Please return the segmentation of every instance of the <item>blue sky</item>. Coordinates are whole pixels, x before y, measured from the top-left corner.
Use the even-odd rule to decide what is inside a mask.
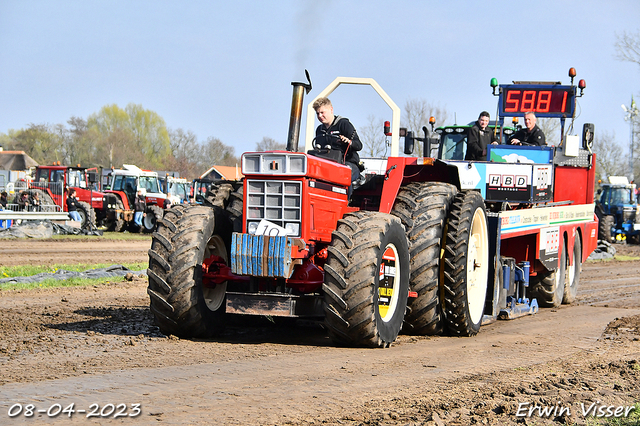
[[[578,133],[584,122],[594,122],[598,132],[615,133],[617,143],[626,147],[629,141],[629,127],[620,104],[629,105],[632,93],[640,99],[640,66],[615,59],[616,33],[640,31],[640,2],[634,0],[590,1],[401,1],[244,1],[59,1],[0,0],[0,132],[23,128],[32,123],[65,123],[72,115],[85,118],[109,103],[123,107],[132,102],[159,113],[170,127],[193,131],[201,142],[213,136],[234,147],[237,155],[250,150],[265,136],[284,143],[287,137],[291,102],[291,81],[304,81],[304,68],[309,70],[314,88],[304,105],[337,76],[373,77],[401,108],[408,99],[423,99],[446,108],[461,123],[472,122],[483,109],[495,114],[497,98],[492,96],[488,81],[495,76],[501,84],[517,80],[560,81],[569,84],[568,69],[574,67],[587,84],[584,97],[580,98],[575,128]],[[339,88],[332,97],[336,113],[350,118],[357,128],[366,125],[368,115],[390,120],[389,110],[371,89]]]

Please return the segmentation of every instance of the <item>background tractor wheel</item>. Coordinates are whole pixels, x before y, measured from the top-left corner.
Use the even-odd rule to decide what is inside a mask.
[[[613,215],[606,215],[599,221],[598,232],[598,238],[602,240],[606,241],[610,243],[615,243],[615,235],[613,229],[615,225],[615,221]]]
[[[579,234],[576,233],[573,250],[573,264],[567,267],[564,292],[563,296],[562,303],[566,304],[570,304],[575,301],[579,284],[582,261],[581,263],[582,252],[581,243]]]
[[[562,252],[560,255],[560,260],[558,270],[545,273],[538,273],[539,276],[531,277],[531,298],[536,297],[539,307],[550,308],[559,307],[562,303],[564,297],[565,287],[565,281],[567,258],[566,249],[563,244]]]
[[[153,232],[156,228],[158,222],[162,219],[164,215],[164,211],[161,207],[154,205],[147,207],[146,215],[143,217],[142,222],[144,232],[149,233]]]
[[[198,205],[182,208],[172,208],[167,210],[163,221],[159,222],[149,252],[149,285],[147,291],[150,297],[150,308],[161,331],[167,335],[173,334],[182,337],[209,337],[220,333],[224,329],[226,282],[209,289],[202,286],[202,265],[204,260],[216,255],[228,263],[230,242],[230,225],[226,217],[220,210]]]
[[[93,209],[88,203],[79,201],[77,210],[81,218],[81,229],[89,229],[91,224],[95,229],[96,223],[96,219],[95,212]]]
[[[431,182],[424,183],[413,183],[401,189],[391,213],[400,218],[405,228],[409,243],[410,261],[410,273],[409,290],[417,293],[417,297],[409,299],[403,332],[420,335],[429,335],[440,334],[443,329],[443,324],[441,306],[439,294],[439,286],[441,247],[444,225],[449,211],[449,207],[457,191],[456,187],[447,183]]]
[[[325,269],[324,297],[325,325],[333,341],[337,344],[377,347],[387,347],[397,338],[402,326],[407,303],[409,272],[409,260],[408,243],[404,229],[399,219],[391,215],[368,211],[360,211],[345,215],[338,223],[338,228],[333,232]]]
[[[483,316],[488,282],[489,260],[489,245],[487,221],[484,200],[478,192],[466,192],[457,194],[450,209],[447,226],[444,254],[443,283],[443,304],[445,324],[450,333],[461,336],[474,336],[479,330]]]
[[[118,232],[122,231],[126,223],[123,217],[123,213],[124,207],[122,202],[117,196],[115,202],[111,201],[111,204],[115,204],[115,211],[108,214],[105,220],[105,226],[107,231]]]
[[[44,212],[52,212],[56,211],[54,205],[55,207],[55,203],[49,193],[44,191],[40,189],[30,189],[26,191],[32,198],[37,192],[40,202],[40,210]]]

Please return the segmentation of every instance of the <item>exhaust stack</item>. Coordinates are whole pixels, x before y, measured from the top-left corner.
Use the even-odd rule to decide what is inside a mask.
[[[304,91],[305,90],[308,95],[312,87],[308,71],[306,69],[305,73],[308,83],[296,82],[292,82],[293,90],[292,102],[288,137],[286,150],[292,152],[297,152],[298,150],[299,139]]]

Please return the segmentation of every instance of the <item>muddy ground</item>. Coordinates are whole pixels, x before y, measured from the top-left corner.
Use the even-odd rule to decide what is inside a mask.
[[[92,405],[125,404],[129,413],[133,413],[132,403],[142,404],[139,416],[114,419],[105,412],[89,420],[84,413],[74,413],[70,423],[128,424],[252,424],[437,425],[584,424],[594,419],[583,411],[593,407],[626,407],[640,401],[640,260],[585,263],[576,304],[555,309],[544,309],[534,316],[489,324],[474,338],[400,336],[396,344],[385,350],[334,348],[319,325],[245,317],[231,322],[222,337],[212,341],[184,340],[160,334],[149,312],[145,278],[83,288],[0,290],[0,424],[69,424],[69,417],[53,417],[45,412],[57,404],[87,409]],[[95,239],[84,241],[14,241],[0,246],[1,264],[28,263],[144,262],[150,241],[126,242]],[[34,403],[35,417],[9,416],[9,409]],[[619,254],[640,257],[640,246],[617,246]],[[542,409],[551,410],[551,415],[542,415]]]

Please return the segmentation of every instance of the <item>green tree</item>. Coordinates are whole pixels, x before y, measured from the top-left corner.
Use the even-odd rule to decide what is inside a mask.
[[[125,137],[129,130],[129,120],[128,113],[114,104],[103,106],[100,111],[89,116],[87,121],[88,127],[97,132],[100,136],[99,142],[101,145],[98,149],[101,155],[106,155],[105,163],[112,167],[119,167],[123,164],[114,161],[114,155],[118,152],[122,152],[125,148],[125,142],[131,138]]]
[[[164,167],[163,160],[168,158],[171,152],[170,139],[166,124],[163,118],[153,111],[144,109],[141,105],[130,103],[125,109],[129,119],[129,129],[131,132],[137,148],[144,155],[146,167],[159,169]]]
[[[31,123],[26,129],[19,130],[12,135],[13,145],[14,149],[24,151],[40,164],[50,164],[55,161],[65,161],[63,151],[60,149],[63,144],[63,140],[61,134],[60,129],[47,124],[35,124]]]

